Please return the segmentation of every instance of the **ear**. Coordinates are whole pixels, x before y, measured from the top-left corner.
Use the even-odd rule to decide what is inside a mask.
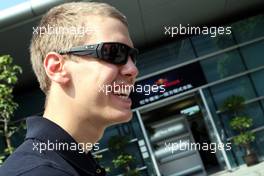
[[[70,77],[68,72],[67,71],[64,66],[65,61],[63,57],[59,54],[54,52],[49,52],[46,56],[43,63],[47,76],[53,81],[60,84],[64,85],[68,83],[70,81]]]

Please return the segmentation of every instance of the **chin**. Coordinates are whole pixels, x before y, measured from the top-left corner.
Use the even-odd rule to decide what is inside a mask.
[[[120,111],[113,113],[111,113],[111,119],[112,125],[114,124],[125,123],[131,120],[133,115],[131,110],[126,110],[128,111]]]

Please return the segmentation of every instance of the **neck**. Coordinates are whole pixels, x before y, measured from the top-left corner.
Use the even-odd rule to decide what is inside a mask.
[[[105,125],[101,124],[96,121],[96,117],[93,117],[86,114],[85,115],[79,114],[77,110],[75,110],[79,108],[74,106],[73,102],[72,104],[70,98],[64,95],[59,95],[57,91],[55,96],[51,95],[54,93],[50,92],[49,99],[46,105],[45,111],[43,116],[48,119],[60,126],[62,128],[74,138],[77,143],[81,143],[87,145],[93,145],[101,138],[106,127]],[[52,98],[55,97],[57,98]]]

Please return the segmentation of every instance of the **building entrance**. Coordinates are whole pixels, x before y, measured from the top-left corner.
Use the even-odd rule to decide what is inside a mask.
[[[156,164],[161,175],[167,176],[186,175],[193,175],[202,176],[217,172],[221,169],[214,151],[210,150],[210,144],[212,144],[208,133],[212,133],[207,127],[205,123],[201,105],[201,99],[196,95],[190,95],[192,96],[182,97],[170,104],[157,107],[145,112],[141,113],[142,122],[146,131],[148,140],[150,144],[150,148],[151,152],[154,156]]]

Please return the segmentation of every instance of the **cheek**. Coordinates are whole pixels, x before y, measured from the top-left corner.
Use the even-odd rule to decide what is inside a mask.
[[[83,99],[87,98],[91,98],[91,95],[95,94],[96,89],[95,86],[97,80],[96,69],[88,65],[89,66],[78,65],[79,67],[72,71],[72,78],[73,90],[76,97],[76,99],[81,99],[83,102]],[[98,74],[98,71],[97,72]]]
[[[119,71],[117,66],[111,64],[107,64],[102,68],[101,69],[97,78],[99,84],[108,85],[112,85],[113,81],[117,78]]]
[[[117,78],[119,71],[118,67],[114,65],[108,63],[102,62],[93,62],[88,64],[84,66],[79,65],[78,69],[74,70],[73,75],[73,83],[75,87],[76,90],[78,90],[77,95],[82,96],[85,94],[89,96],[91,99],[91,95],[94,98],[100,94],[100,87],[108,85],[112,85],[113,81]]]

